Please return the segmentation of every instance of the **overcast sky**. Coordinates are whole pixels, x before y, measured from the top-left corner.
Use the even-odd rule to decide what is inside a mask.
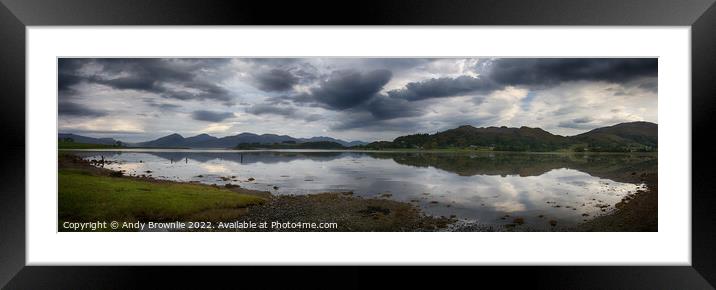
[[[189,136],[205,133],[220,137],[246,132],[284,134],[296,137],[328,136],[348,140],[391,140],[397,136],[416,133],[433,133],[463,125],[484,126],[539,127],[555,134],[573,135],[599,127],[630,121],[657,121],[657,59],[543,59],[447,58],[429,59],[407,58],[325,58],[115,59],[60,59],[58,65],[59,131],[95,137],[111,137],[130,142],[143,141],[173,133]]]

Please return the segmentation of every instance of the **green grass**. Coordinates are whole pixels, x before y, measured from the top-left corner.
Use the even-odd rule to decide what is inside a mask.
[[[204,213],[219,210],[233,210],[243,208],[249,205],[262,203],[264,199],[252,195],[242,194],[225,189],[205,185],[169,182],[156,182],[124,177],[113,177],[93,175],[86,171],[69,169],[60,169],[59,174],[59,216],[60,222],[67,221],[77,222],[81,221],[112,220],[133,222],[138,221],[193,221],[192,216],[197,216],[207,217]]]

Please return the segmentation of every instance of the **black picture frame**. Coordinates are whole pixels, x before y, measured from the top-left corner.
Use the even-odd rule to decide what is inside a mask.
[[[341,1],[288,1],[281,3],[268,1],[215,2],[211,1],[83,0],[0,0],[0,103],[3,134],[2,191],[0,195],[0,284],[9,289],[91,289],[151,287],[186,288],[195,284],[205,287],[261,274],[281,279],[260,279],[265,287],[278,283],[323,282],[341,280],[336,286],[372,286],[365,278],[386,278],[413,277],[398,285],[433,283],[446,287],[462,280],[500,279],[501,285],[510,286],[521,284],[554,288],[595,288],[712,289],[716,283],[716,196],[713,191],[715,180],[706,165],[712,161],[715,154],[708,141],[716,115],[716,8],[713,0],[559,0],[521,1],[515,0],[485,1],[395,0],[347,2]],[[423,268],[387,269],[360,267],[279,268],[269,267],[74,267],[25,266],[25,163],[27,155],[25,139],[25,56],[26,50],[25,31],[26,26],[65,26],[70,25],[427,25],[512,25],[691,26],[692,129],[692,166],[692,257],[690,266],[483,267],[477,269],[441,269],[448,277]],[[150,278],[154,283],[138,282]]]

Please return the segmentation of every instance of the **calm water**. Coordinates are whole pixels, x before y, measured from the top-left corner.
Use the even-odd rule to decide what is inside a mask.
[[[439,216],[455,216],[463,221],[491,224],[510,224],[515,217],[523,217],[527,224],[545,226],[550,219],[557,220],[560,225],[574,224],[611,210],[624,195],[644,187],[640,184],[620,182],[626,171],[638,170],[656,166],[656,157],[652,155],[622,155],[616,154],[584,155],[518,153],[402,153],[306,151],[263,151],[187,150],[146,150],[82,151],[77,153],[87,159],[105,159],[113,162],[104,167],[116,170],[124,170],[127,175],[148,175],[155,178],[222,185],[230,183],[246,188],[269,191],[275,194],[307,194],[331,191],[350,191],[359,196],[386,198],[417,204],[427,214]]]

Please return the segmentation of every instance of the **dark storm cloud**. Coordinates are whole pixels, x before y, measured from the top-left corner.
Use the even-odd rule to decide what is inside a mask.
[[[385,130],[409,131],[415,128],[416,124],[409,122],[393,122],[394,119],[420,116],[424,114],[424,109],[420,104],[402,99],[391,98],[384,95],[379,94],[364,104],[346,111],[346,115],[331,127],[335,130],[344,130],[362,128],[381,128],[382,125]]]
[[[59,85],[60,89],[66,88],[83,81],[105,85],[118,90],[134,90],[157,94],[163,97],[184,100],[196,99],[201,100],[214,100],[228,102],[234,98],[229,91],[218,85],[212,80],[204,79],[203,75],[208,73],[228,63],[229,59],[71,59],[66,61],[61,59]],[[96,64],[102,67],[100,71],[90,75],[84,74],[78,70],[85,64]]]
[[[371,68],[376,69],[387,69],[392,71],[399,70],[403,70],[412,69],[427,64],[437,59],[423,58],[365,58],[363,59],[358,59],[356,65],[363,67]]]
[[[254,64],[263,65],[271,67],[283,67],[291,65],[300,63],[306,59],[300,58],[241,58],[242,61]]]
[[[253,65],[250,73],[258,89],[267,92],[274,92],[287,91],[291,89],[294,84],[310,84],[317,80],[321,74],[318,68],[308,62],[300,61],[303,59],[287,58],[266,58],[264,59],[242,59],[242,61]]]
[[[398,98],[413,101],[421,100],[431,98],[449,97],[461,95],[469,93],[480,92],[489,92],[501,88],[490,80],[482,77],[462,76],[455,78],[446,77],[442,78],[435,78],[425,81],[408,83],[405,88],[388,92],[388,95],[393,98]]]
[[[294,101],[306,103],[315,103],[322,107],[334,110],[343,110],[357,106],[364,103],[375,96],[391,78],[393,74],[389,71],[380,69],[367,72],[361,72],[354,70],[343,70],[333,71],[325,80],[321,81],[320,85],[310,90],[311,93],[294,96]]]
[[[603,81],[615,83],[626,83],[633,80],[644,78],[653,78],[657,76],[657,59],[498,59],[490,62],[484,75],[477,77],[467,76],[435,78],[423,81],[408,83],[404,88],[387,92],[390,97],[414,101],[432,98],[450,97],[473,93],[488,93],[502,89],[506,86],[518,86],[523,85],[544,87],[558,84],[569,81]],[[640,87],[649,90],[655,90],[656,84],[655,80],[643,83]]]
[[[258,88],[262,90],[267,92],[278,91],[285,91],[291,89],[293,85],[298,84],[299,78],[295,76],[290,72],[286,70],[278,69],[271,69],[271,70],[263,72],[254,76],[254,78],[258,84]]]
[[[386,120],[404,117],[418,116],[423,114],[423,109],[416,104],[402,99],[396,99],[383,96],[376,97],[366,104],[365,109],[375,118],[379,120]]]
[[[638,87],[645,90],[656,93],[658,92],[658,81],[654,78],[639,85]]]
[[[156,108],[163,110],[171,110],[176,109],[182,107],[180,106],[175,104],[165,103],[159,103],[152,99],[144,99],[145,103],[150,106]]]
[[[296,112],[296,109],[291,107],[280,107],[273,104],[256,104],[251,107],[246,109],[246,112],[251,114],[258,115],[269,114],[285,116],[294,116]]]
[[[254,105],[246,109],[246,112],[255,115],[275,115],[282,116],[286,118],[299,119],[303,120],[307,122],[311,122],[323,119],[322,115],[316,114],[306,114],[298,111],[296,108],[292,107],[279,106],[274,103],[263,103]]]
[[[58,103],[58,111],[59,115],[81,117],[98,117],[107,115],[106,111],[93,109],[77,103],[69,101],[62,101]]]
[[[213,122],[220,122],[234,116],[233,113],[227,112],[219,112],[204,110],[197,110],[192,113],[192,118],[196,120],[202,121]]]
[[[487,74],[494,82],[506,85],[538,85],[542,86],[553,85],[569,81],[603,81],[615,83],[623,83],[640,78],[651,77],[656,77],[658,72],[658,63],[656,58],[617,58],[607,59],[593,58],[555,59],[545,58],[543,59],[499,59],[491,62]]]
[[[80,76],[78,71],[83,65],[85,61],[81,59],[66,58],[58,59],[58,90],[62,93],[66,92],[71,91],[73,86],[81,82],[85,79]]]
[[[418,122],[405,122],[399,119],[378,119],[376,118],[368,112],[357,112],[355,113],[348,113],[342,117],[340,121],[332,124],[330,128],[337,131],[344,130],[351,130],[356,129],[358,130],[369,131],[373,130],[381,132],[389,131],[400,132],[421,132],[424,130]]]

